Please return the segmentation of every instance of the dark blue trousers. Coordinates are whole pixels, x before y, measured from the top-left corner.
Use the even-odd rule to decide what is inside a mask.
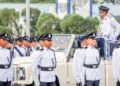
[[[82,86],[82,83],[77,83],[76,86]]]
[[[100,81],[99,80],[95,81],[86,80],[85,86],[99,86]]]
[[[120,81],[117,81],[116,84],[116,86],[120,86]]]
[[[40,86],[57,86],[55,82],[40,82]]]
[[[1,82],[0,80],[0,86],[11,86],[11,82]]]

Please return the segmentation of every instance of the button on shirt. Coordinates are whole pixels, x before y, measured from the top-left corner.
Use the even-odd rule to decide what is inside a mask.
[[[13,67],[11,66],[10,68],[6,69],[4,69],[0,68],[0,81],[6,82],[7,81],[12,81],[13,79]],[[10,62],[11,57],[10,56],[10,50],[4,48],[0,48],[0,64],[3,65],[8,65]]]

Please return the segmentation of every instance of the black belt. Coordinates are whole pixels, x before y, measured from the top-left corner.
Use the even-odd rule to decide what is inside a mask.
[[[53,67],[51,68],[52,67],[48,68],[42,67],[41,68],[40,67],[41,71],[53,71],[55,69]]]
[[[11,65],[0,65],[0,69],[8,69],[10,66]]]
[[[91,65],[87,64],[84,64],[84,67],[88,68],[92,68],[95,69],[99,67],[99,64],[89,64]]]

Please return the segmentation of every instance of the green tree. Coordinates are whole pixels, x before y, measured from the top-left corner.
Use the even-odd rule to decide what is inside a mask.
[[[97,27],[99,24],[99,22],[97,18],[95,17],[90,17],[84,18],[77,14],[73,14],[69,16],[65,16],[65,17],[60,23],[61,28],[63,33],[67,33],[74,34],[72,33],[77,34],[85,34],[91,32],[96,32],[97,31]]]
[[[69,33],[74,34],[72,33],[76,34],[81,33],[83,30],[84,20],[85,19],[77,14],[73,14],[69,16],[66,16],[60,23],[61,28],[64,34],[65,33]]]
[[[40,14],[41,14],[41,11],[39,9],[35,8],[30,8],[30,19],[31,31],[31,35],[35,35],[35,31],[37,30],[36,27],[36,23]],[[22,12],[22,16],[25,17],[26,15],[26,9],[23,9]]]
[[[49,13],[44,13],[40,16],[39,17],[39,18],[36,24],[36,28],[37,28],[36,34],[49,33],[60,33],[61,32],[59,22],[60,20],[56,17],[53,15]]]
[[[12,27],[13,29],[14,27],[19,34],[19,29],[17,23],[19,19],[19,13],[15,11],[17,10],[13,9],[10,9],[6,8],[1,10],[0,11],[0,24],[1,28],[5,29],[8,28],[12,31]],[[1,29],[1,31],[2,31],[2,30]]]
[[[84,27],[84,31],[85,29],[84,33],[95,32],[97,31],[99,23],[99,21],[97,17],[87,17],[85,20]]]
[[[4,26],[0,26],[0,33],[7,33],[13,35],[12,30],[11,29]]]
[[[8,26],[12,25],[15,20],[19,19],[19,15],[18,11],[17,13],[15,9],[11,9],[5,8],[6,9],[2,9],[0,13],[0,17],[1,25]]]

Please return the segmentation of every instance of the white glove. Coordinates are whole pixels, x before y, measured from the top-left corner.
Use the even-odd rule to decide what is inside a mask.
[[[40,83],[38,79],[36,79],[35,81],[34,79],[35,86],[40,86]]]
[[[115,41],[116,37],[115,39],[115,35],[111,35],[109,38],[109,40]]]

